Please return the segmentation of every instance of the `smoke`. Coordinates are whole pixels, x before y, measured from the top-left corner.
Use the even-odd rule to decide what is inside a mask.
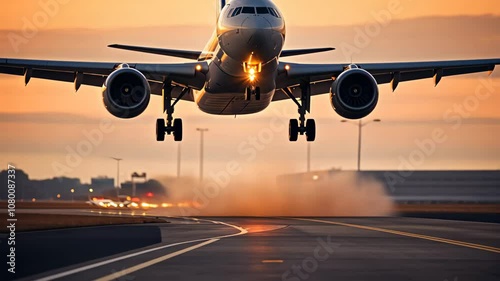
[[[244,175],[217,177],[200,184],[197,180],[190,178],[184,178],[177,180],[165,178],[159,180],[169,189],[170,202],[185,202],[177,207],[165,209],[166,215],[177,216],[387,216],[393,213],[393,202],[387,194],[383,184],[375,179],[367,176],[361,176],[354,172],[329,171],[316,174],[308,174],[284,176],[266,175],[254,172]]]

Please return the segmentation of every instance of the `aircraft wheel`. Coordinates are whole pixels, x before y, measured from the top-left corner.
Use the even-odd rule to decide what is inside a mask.
[[[316,124],[314,119],[308,119],[306,122],[306,137],[308,142],[314,142],[316,137]]]
[[[291,119],[289,125],[289,141],[294,142],[296,142],[298,139],[299,131],[299,127],[298,120],[294,119]]]
[[[174,119],[173,126],[173,131],[174,141],[178,142],[182,141],[183,137],[183,124],[182,119]]]
[[[158,142],[161,142],[165,140],[165,132],[166,134],[165,127],[165,120],[163,119],[157,119],[156,126],[156,138]]]
[[[257,87],[255,90],[255,96],[257,101],[260,101],[261,97],[261,91],[260,87]]]

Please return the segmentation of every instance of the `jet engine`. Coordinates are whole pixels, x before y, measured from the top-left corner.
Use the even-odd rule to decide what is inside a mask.
[[[350,66],[350,68],[339,75],[332,85],[330,98],[332,106],[337,113],[341,116],[348,119],[360,119],[365,117],[371,113],[375,108],[377,104],[379,95],[378,86],[374,77],[368,72],[355,66]]]
[[[103,101],[106,108],[111,114],[119,118],[127,119],[136,117],[145,111],[150,101],[151,88],[145,76],[138,70],[131,68],[128,65],[124,64],[108,76],[103,86]]]

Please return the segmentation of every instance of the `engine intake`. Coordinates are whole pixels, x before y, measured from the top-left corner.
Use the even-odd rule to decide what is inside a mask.
[[[363,118],[370,114],[375,108],[378,102],[379,93],[377,83],[374,77],[367,71],[359,68],[350,68],[339,75],[332,85],[330,98],[332,106],[337,113],[341,116],[348,119],[358,119]]]
[[[151,88],[145,76],[140,71],[128,67],[128,65],[121,65],[118,69],[111,73],[106,80],[103,86],[103,101],[106,108],[111,114],[119,118],[127,119],[136,117],[144,112],[148,105],[150,100]]]

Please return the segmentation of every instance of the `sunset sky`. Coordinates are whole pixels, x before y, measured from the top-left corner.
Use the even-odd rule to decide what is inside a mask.
[[[350,62],[405,61],[492,58],[500,58],[500,1],[472,1],[386,0],[346,1],[316,0],[276,0],[288,26],[286,48],[338,47],[335,52],[290,58],[286,61],[321,63]],[[134,120],[119,120],[110,115],[103,106],[100,88],[83,86],[76,95],[71,83],[33,80],[24,88],[23,77],[0,75],[0,163],[13,163],[30,174],[30,178],[46,178],[58,175],[53,166],[66,165],[68,150],[75,149],[89,131],[97,130],[103,120],[113,127],[81,162],[65,172],[64,176],[79,177],[88,182],[91,176],[104,175],[116,177],[115,162],[108,157],[123,157],[121,178],[128,178],[132,172],[147,172],[152,176],[175,175],[177,146],[169,137],[165,143],[156,143],[154,134],[156,118],[161,117],[161,98],[154,97],[145,113]],[[3,15],[0,19],[0,57],[119,62],[181,62],[186,60],[107,49],[108,44],[117,43],[196,50],[202,50],[215,25],[215,0],[166,1],[162,0],[132,1],[20,0],[2,4]],[[444,131],[446,139],[412,169],[500,169],[500,68],[488,78],[487,73],[446,78],[435,88],[431,79],[401,84],[394,94],[386,84],[381,86],[379,106],[367,119],[381,118],[383,123],[371,124],[363,129],[362,169],[399,169],[424,140],[430,138],[436,129]],[[306,166],[306,142],[288,143],[288,119],[298,117],[292,101],[273,103],[265,112],[247,116],[212,116],[200,112],[194,103],[180,102],[175,117],[184,119],[185,136],[182,144],[183,176],[194,176],[198,174],[199,135],[195,128],[204,127],[211,129],[206,135],[206,176],[221,170],[231,161],[236,161],[244,170],[258,173],[266,169],[275,174],[304,171]],[[340,122],[341,118],[332,110],[327,94],[313,98],[311,118],[316,118],[318,125],[318,137],[312,148],[312,169],[328,169],[333,167],[356,168],[357,128]],[[272,139],[252,149],[248,141],[269,130],[271,120],[280,120],[280,130],[272,132]],[[363,46],[355,46],[356,34],[376,25],[381,30]],[[465,106],[469,108],[462,117],[460,126],[453,126],[449,116],[457,116],[456,109]],[[383,27],[375,21],[382,14],[387,14],[395,4],[398,8]],[[488,97],[471,106],[477,88],[488,89]],[[22,43],[12,44],[13,35],[25,38]],[[36,31],[24,35],[26,26],[36,26]],[[41,3],[51,3],[49,14]]]

